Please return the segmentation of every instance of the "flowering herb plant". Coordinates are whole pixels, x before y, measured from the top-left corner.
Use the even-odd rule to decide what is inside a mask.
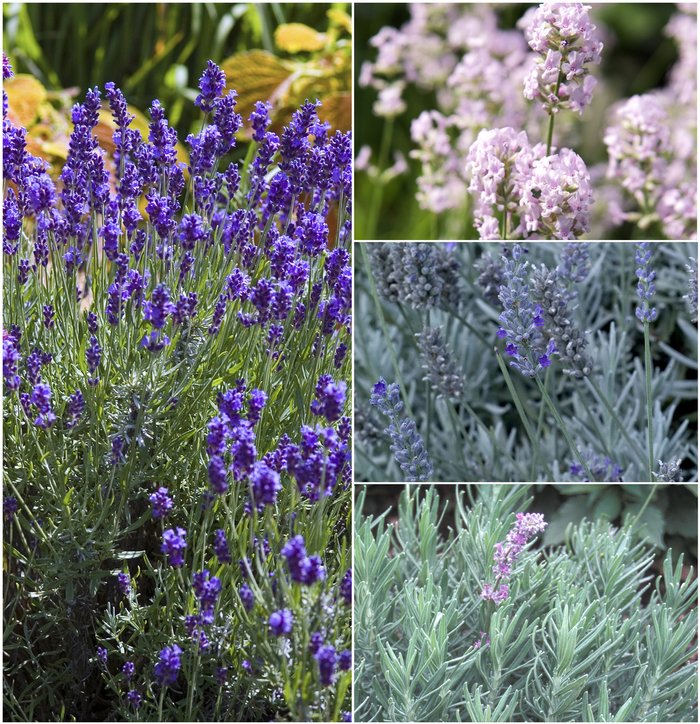
[[[697,664],[693,659],[693,643],[697,630],[697,579],[691,568],[683,582],[683,555],[674,561],[670,548],[663,557],[663,580],[650,574],[654,556],[639,521],[629,516],[621,530],[612,528],[606,519],[568,526],[565,545],[539,554],[530,547],[531,536],[547,526],[541,514],[526,513],[530,486],[481,485],[468,487],[469,507],[458,485],[455,492],[455,528],[446,539],[437,530],[445,511],[432,487],[407,485],[399,504],[397,523],[384,527],[388,510],[376,519],[361,515],[366,489],[358,495],[355,525],[355,696],[357,721],[650,721],[691,722],[697,720]],[[507,579],[508,585],[501,584],[494,596],[495,581]]]
[[[259,103],[250,119],[256,133],[243,166],[221,163],[241,126],[234,92],[223,94],[225,75],[210,61],[201,78],[196,104],[204,114],[200,132],[188,136],[189,167],[177,163],[175,134],[159,101],[153,101],[148,139],[132,129],[123,94],[110,82],[104,90],[116,124],[117,174],[106,173],[93,131],[101,105],[99,88],[89,89],[84,103],[74,107],[70,151],[56,188],[42,162],[25,152],[25,130],[3,121],[4,305],[3,368],[4,383],[5,705],[9,718],[162,720],[340,720],[348,710],[351,573],[347,521],[350,510],[349,348],[351,317],[350,219],[351,135],[335,133],[317,119],[317,103],[306,102],[279,135],[268,131],[267,105]]]
[[[697,479],[697,327],[697,276],[696,245],[688,242],[619,244],[582,242],[517,244],[380,242],[361,244],[355,301],[364,323],[356,332],[355,442],[358,479],[380,482],[390,480],[433,481],[673,481]],[[389,427],[375,411],[391,417]]]
[[[386,26],[368,40],[372,51],[360,66],[358,84],[375,92],[365,94],[384,127],[368,123],[365,129],[355,167],[362,172],[357,196],[366,217],[357,233],[361,239],[574,239],[588,236],[598,239],[697,239],[697,5],[684,2],[655,16],[665,26],[654,30],[674,42],[677,59],[665,76],[660,57],[674,54],[668,41],[638,74],[639,92],[620,97],[618,41],[612,27],[612,15],[621,15],[618,30],[634,36],[625,17],[642,12],[631,5],[621,8],[546,1],[537,7],[501,4],[409,3],[410,19],[399,27]],[[408,164],[399,148],[408,148],[415,164]],[[415,206],[406,200],[406,194],[415,195]]]

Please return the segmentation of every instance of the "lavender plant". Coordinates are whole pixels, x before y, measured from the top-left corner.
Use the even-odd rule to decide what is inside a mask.
[[[517,244],[452,243],[446,244],[380,242],[360,245],[356,305],[365,324],[358,328],[355,376],[358,411],[355,416],[357,477],[367,481],[401,481],[407,473],[390,441],[392,430],[382,439],[371,409],[377,379],[392,379],[394,400],[404,407],[421,450],[433,464],[431,481],[663,481],[696,479],[697,335],[684,296],[692,303],[694,244],[684,243],[593,244],[588,242]],[[416,288],[440,289],[429,305],[398,291],[403,278],[416,280]],[[442,276],[437,269],[449,269],[449,278]]]
[[[347,522],[350,511],[350,424],[347,386],[350,376],[351,273],[350,262],[351,139],[318,120],[318,103],[306,102],[279,135],[270,131],[266,104],[259,104],[250,119],[256,131],[243,165],[229,161],[242,121],[233,91],[224,96],[225,74],[211,61],[202,75],[195,103],[203,113],[201,129],[189,136],[189,166],[177,163],[175,134],[158,99],[152,103],[149,139],[133,129],[123,94],[109,82],[105,94],[116,123],[117,175],[106,172],[93,130],[102,107],[99,88],[89,89],[84,103],[74,106],[70,150],[57,187],[25,146],[25,130],[3,121],[4,215],[4,574],[5,716],[16,720],[112,719],[152,721],[341,720],[350,709],[348,662],[351,576]]]
[[[616,42],[605,8],[576,3],[544,2],[538,6],[409,3],[410,20],[399,27],[385,26],[368,41],[374,50],[360,68],[359,85],[377,92],[373,113],[384,121],[381,139],[364,138],[358,158],[358,170],[367,172],[362,199],[367,218],[359,233],[365,239],[389,238],[576,239],[590,234],[592,238],[697,239],[696,105],[697,101],[697,9],[694,3],[679,4],[663,31],[676,45],[678,58],[665,79],[641,93],[610,103],[620,92],[614,61],[599,67]],[[418,208],[412,209],[402,194],[391,198],[394,208],[404,208],[410,222],[394,231],[385,224],[377,231],[382,216],[396,218],[383,203],[385,191],[401,173],[416,178],[402,181],[404,189],[415,194]],[[397,161],[390,167],[389,153],[400,159],[396,145],[408,134],[419,171]],[[378,151],[378,162],[371,163],[372,150]],[[660,59],[655,53],[648,67]],[[596,104],[597,95],[607,99]]]
[[[469,506],[458,486],[455,491],[456,527],[445,541],[438,531],[441,503],[432,487],[419,497],[419,486],[407,486],[400,500],[397,523],[384,527],[387,512],[375,519],[361,515],[366,490],[358,494],[355,530],[355,700],[357,721],[695,721],[697,717],[697,664],[693,660],[693,642],[697,628],[697,580],[691,571],[682,582],[683,555],[674,562],[669,549],[663,559],[663,576],[653,576],[650,567],[655,559],[642,525],[630,516],[621,529],[612,528],[605,519],[568,527],[565,546],[537,553],[527,540],[547,525],[541,514],[524,513],[531,501],[527,497],[530,486],[468,486]]]

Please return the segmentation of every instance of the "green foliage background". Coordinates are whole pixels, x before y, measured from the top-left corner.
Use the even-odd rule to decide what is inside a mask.
[[[12,63],[15,73],[32,73],[51,91],[77,86],[81,97],[87,88],[113,80],[131,103],[144,111],[156,97],[165,106],[169,121],[182,140],[198,123],[202,114],[192,104],[198,93],[197,84],[208,59],[218,63],[234,53],[259,47],[275,54],[274,31],[282,23],[300,22],[321,31],[328,27],[327,10],[333,7],[349,12],[349,3],[114,3],[8,3],[3,5],[4,31],[3,46]]]

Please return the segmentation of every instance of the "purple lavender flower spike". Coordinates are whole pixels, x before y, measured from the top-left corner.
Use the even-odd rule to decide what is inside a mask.
[[[173,507],[173,501],[168,495],[168,489],[164,487],[159,487],[158,491],[150,495],[149,498],[153,507],[153,514],[154,518],[165,518]]]
[[[208,113],[215,109],[215,105],[214,101],[223,93],[226,81],[226,77],[224,73],[213,61],[209,60],[198,85],[201,91],[195,101],[195,105],[199,106],[204,113]]]
[[[239,595],[244,608],[248,611],[252,611],[254,607],[255,603],[255,598],[253,592],[248,585],[244,583],[241,586],[239,590]]]
[[[322,686],[331,686],[335,680],[336,667],[338,662],[338,658],[334,647],[330,645],[321,645],[313,657],[318,661],[321,681]]]
[[[253,140],[257,143],[261,143],[265,136],[266,128],[270,125],[271,121],[269,117],[269,112],[272,108],[271,103],[259,101],[255,103],[255,110],[250,114],[249,120],[253,129]]]
[[[407,474],[406,481],[415,482],[427,480],[433,473],[433,464],[429,459],[421,437],[416,431],[415,422],[407,418],[400,422],[397,413],[403,408],[403,403],[399,399],[400,386],[396,382],[388,386],[381,376],[380,381],[374,385],[373,392],[370,398],[370,404],[378,408],[380,412],[390,418],[391,424],[385,431],[395,443],[389,447],[394,453],[395,457],[401,468]]]
[[[128,574],[121,572],[117,575],[118,580],[118,584],[121,591],[124,595],[129,595],[131,591],[130,584],[130,580]]]
[[[127,698],[130,703],[137,709],[139,709],[142,698],[138,690],[134,689],[127,692]]]
[[[316,398],[311,403],[311,412],[315,415],[324,415],[329,422],[334,422],[340,418],[345,400],[345,394],[347,387],[346,383],[342,381],[336,383],[330,375],[321,375],[315,388]]]
[[[293,615],[291,611],[287,609],[284,609],[273,612],[270,616],[268,621],[269,625],[269,630],[272,635],[279,636],[291,633],[293,625]]]
[[[174,567],[178,567],[184,564],[182,553],[187,546],[185,539],[186,531],[178,526],[176,529],[168,529],[163,534],[163,542],[160,550],[169,556],[169,564]]]
[[[127,681],[130,681],[133,676],[134,672],[134,662],[126,662],[122,668],[124,674]]]
[[[542,531],[547,525],[542,514],[531,514],[517,513],[516,521],[511,531],[507,534],[506,541],[497,543],[495,547],[494,560],[497,564],[492,568],[496,578],[496,584],[485,584],[481,597],[485,600],[493,601],[497,605],[508,597],[508,587],[501,581],[508,581],[512,573],[515,561],[524,548],[529,538]]]
[[[156,664],[154,672],[156,682],[162,686],[166,686],[175,683],[181,665],[180,656],[182,650],[176,643],[171,647],[165,647],[160,655],[160,661]]]
[[[17,501],[15,497],[7,497],[3,502],[3,511],[5,519],[11,522],[14,520],[14,516],[18,510],[18,506]]]
[[[300,535],[296,535],[282,548],[281,553],[287,560],[291,575],[293,581],[309,586],[317,581],[325,579],[325,570],[318,556],[307,557],[304,538]]]
[[[277,499],[278,492],[282,489],[279,474],[262,461],[258,461],[253,465],[253,469],[250,475],[250,485],[251,495],[256,505],[262,506],[267,505],[274,505]]]
[[[52,393],[50,387],[42,382],[34,386],[31,398],[31,403],[36,405],[40,415],[34,420],[34,424],[45,429],[51,426],[56,419],[56,417],[51,408],[51,399]]]
[[[223,529],[218,529],[215,534],[214,551],[220,563],[231,563],[231,557],[227,540]]]
[[[506,285],[501,286],[499,297],[504,308],[499,318],[503,326],[499,328],[498,336],[508,339],[507,353],[517,359],[509,364],[533,379],[537,373],[550,364],[552,354],[556,349],[553,339],[545,346],[546,341],[541,331],[541,307],[534,305],[530,298],[529,286],[526,282],[525,269],[528,263],[520,264],[521,250],[520,245],[514,244],[512,252],[513,259],[507,259],[504,255]]]
[[[652,271],[650,263],[651,255],[650,242],[637,242],[637,248],[635,260],[638,265],[636,272],[638,279],[638,295],[642,300],[642,304],[635,311],[637,318],[644,323],[653,322],[657,316],[657,311],[655,307],[651,308],[648,301],[655,293],[655,285],[653,282],[656,276],[655,271]]]

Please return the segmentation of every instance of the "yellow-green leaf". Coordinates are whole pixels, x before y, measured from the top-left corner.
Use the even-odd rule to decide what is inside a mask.
[[[327,12],[327,15],[332,22],[346,30],[348,33],[352,34],[352,20],[350,16],[342,10],[336,9],[332,9]]]
[[[325,34],[321,33],[306,25],[299,23],[280,24],[275,31],[275,43],[279,49],[292,54],[304,51],[307,52],[312,52],[320,50],[324,47],[326,40]]]

